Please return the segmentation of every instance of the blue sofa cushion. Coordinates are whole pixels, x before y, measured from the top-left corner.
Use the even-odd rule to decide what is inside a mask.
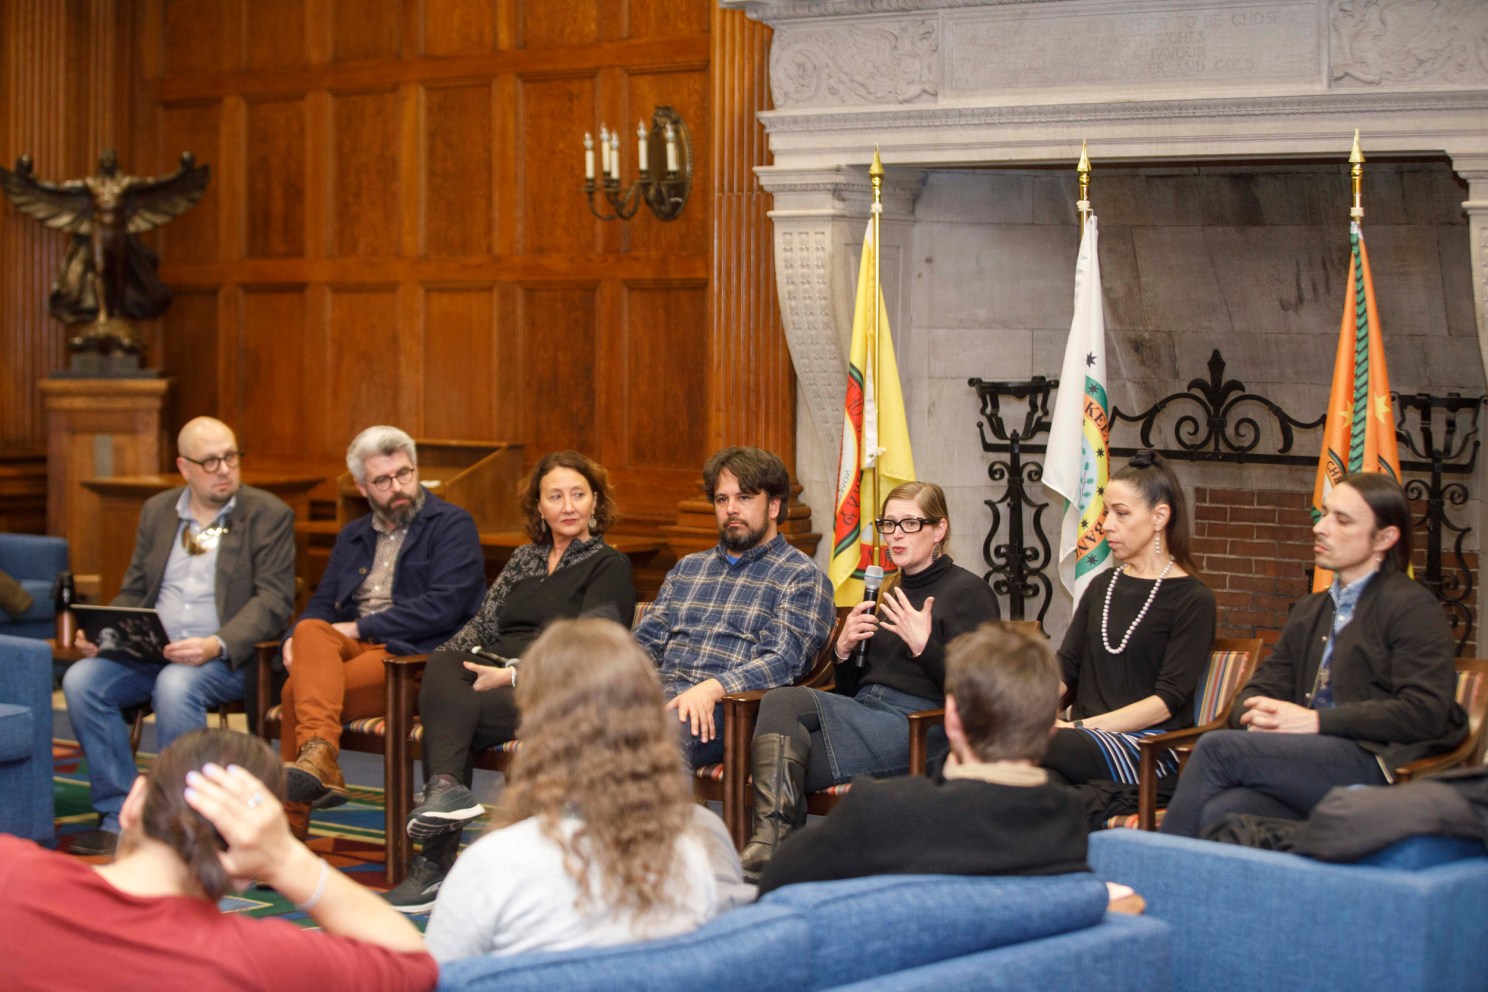
[[[28,708],[11,703],[0,703],[0,762],[10,762],[30,757],[34,753],[33,726],[33,716]]]
[[[1170,926],[1150,918],[1110,914],[1096,927],[939,962],[845,986],[839,992],[945,992],[970,988],[981,992],[1052,992],[1064,989],[1098,988],[1102,992],[1157,992],[1171,988]]]
[[[50,620],[55,616],[51,595],[51,583],[33,579],[22,579],[19,584],[33,599],[31,606],[18,617],[5,617],[16,622],[30,622]]]
[[[783,905],[799,910],[810,922],[813,948],[809,989],[822,989],[982,951],[1095,926],[1105,914],[1108,898],[1105,884],[1090,873],[1046,877],[890,876],[790,885],[770,893],[761,901],[766,905]]]
[[[796,992],[805,986],[810,950],[806,921],[788,908],[752,905],[728,912],[691,934],[657,941],[606,948],[538,954],[468,958],[442,965],[437,989],[449,992],[661,992],[697,989],[706,992]]]
[[[1481,840],[1440,836],[1417,836],[1404,839],[1359,861],[1359,864],[1404,870],[1419,870],[1437,865],[1488,855],[1488,849]]]

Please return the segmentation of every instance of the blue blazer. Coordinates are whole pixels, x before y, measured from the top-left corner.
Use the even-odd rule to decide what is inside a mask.
[[[394,654],[425,654],[450,638],[474,615],[484,595],[484,557],[475,523],[468,512],[426,491],[424,505],[411,524],[395,565],[391,607],[357,621],[362,640],[384,643]],[[300,619],[319,619],[331,623],[358,620],[353,594],[363,582],[375,559],[376,537],[370,513],[348,524],[337,537],[325,573]]]

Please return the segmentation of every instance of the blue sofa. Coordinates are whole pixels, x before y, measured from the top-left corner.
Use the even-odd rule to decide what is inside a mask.
[[[39,640],[0,635],[0,831],[49,843],[54,834],[53,769],[51,745],[51,714],[52,663],[50,646]]]
[[[1091,836],[1090,864],[1101,877],[1132,886],[1147,901],[1146,915],[1171,923],[1174,990],[1300,992],[1339,988],[1357,992],[1479,992],[1488,986],[1488,941],[1482,933],[1488,917],[1488,852],[1482,843],[1431,837],[1409,838],[1359,864],[1329,864],[1293,855],[1131,830],[1110,830]]]
[[[18,581],[35,602],[20,618],[14,618],[0,610],[0,634],[43,639],[52,637],[55,631],[52,587],[57,574],[68,569],[68,542],[62,538],[24,534],[0,533],[0,569]]]
[[[1074,987],[1098,974],[1103,992],[1160,992],[1169,988],[1168,928],[1156,920],[1107,914],[1107,888],[1091,874],[1043,878],[978,878],[939,876],[887,876],[792,886],[770,893],[761,902],[726,913],[692,934],[641,944],[602,949],[460,960],[443,966],[438,988],[447,992],[540,992],[705,990],[709,992],[814,992],[821,989],[881,990],[1030,989]]]

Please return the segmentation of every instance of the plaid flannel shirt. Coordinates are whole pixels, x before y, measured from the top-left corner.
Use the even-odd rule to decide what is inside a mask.
[[[829,635],[836,614],[829,578],[810,558],[779,537],[745,552],[731,565],[722,546],[686,556],[670,570],[656,600],[635,632],[635,638],[658,664],[668,698],[712,677],[729,693],[789,685],[805,671]]]

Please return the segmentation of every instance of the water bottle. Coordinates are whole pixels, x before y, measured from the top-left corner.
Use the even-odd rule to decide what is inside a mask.
[[[75,636],[76,624],[72,606],[76,599],[75,581],[72,572],[64,570],[59,572],[54,582],[52,597],[55,616],[55,644],[60,649],[71,648]]]

